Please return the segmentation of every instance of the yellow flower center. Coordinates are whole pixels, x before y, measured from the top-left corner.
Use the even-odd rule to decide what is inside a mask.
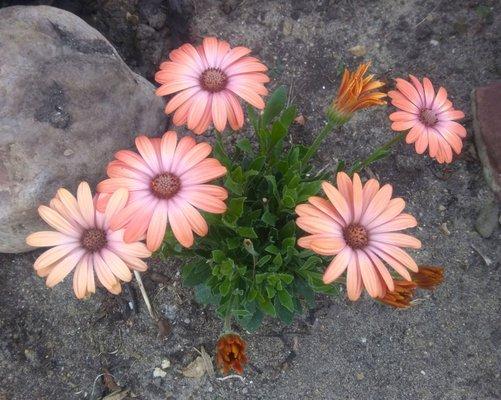
[[[438,120],[436,113],[433,110],[429,109],[423,109],[420,114],[420,118],[421,122],[427,126],[432,126],[436,124]]]
[[[181,185],[180,179],[172,173],[166,172],[156,176],[151,182],[151,189],[153,194],[157,197],[163,199],[169,199],[179,192]]]
[[[81,244],[83,248],[90,252],[94,252],[98,251],[104,247],[107,243],[106,234],[103,230],[95,228],[91,228],[84,231],[81,238]]]
[[[200,83],[203,89],[207,91],[212,93],[221,91],[221,90],[225,89],[228,79],[227,75],[219,68],[207,68],[201,75],[200,79]]]
[[[368,244],[369,239],[367,231],[362,225],[358,224],[351,224],[346,227],[343,231],[344,238],[346,242],[350,247],[354,249],[358,249],[366,247]]]

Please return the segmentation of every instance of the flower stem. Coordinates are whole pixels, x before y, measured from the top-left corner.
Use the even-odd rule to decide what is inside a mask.
[[[135,270],[134,269],[134,274],[141,292],[142,296],[144,300],[149,313],[151,317],[154,321],[157,321],[157,319],[154,312],[150,302],[139,272]]]
[[[226,333],[230,332],[231,330],[231,308],[230,310],[226,316],[225,316],[223,328],[223,332]]]
[[[350,176],[351,175],[367,167],[372,163],[380,159],[384,158],[390,154],[390,150],[393,146],[401,141],[405,137],[405,133],[401,132],[385,143],[381,146],[374,150],[369,156],[362,160],[356,161],[352,167],[349,171]]]
[[[302,160],[302,165],[305,166],[313,155],[314,155],[327,136],[333,129],[333,128],[338,125],[329,119],[326,124],[322,130],[317,136],[305,155]]]

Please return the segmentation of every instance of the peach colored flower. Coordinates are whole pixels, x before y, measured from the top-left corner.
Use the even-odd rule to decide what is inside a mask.
[[[268,68],[256,58],[247,55],[252,51],[245,47],[236,47],[232,49],[227,42],[211,37],[206,37],[202,45],[195,47],[190,44],[185,44],[169,53],[170,61],[163,62],[155,76],[155,80],[162,85],[155,91],[158,96],[170,95],[179,91],[167,104],[165,111],[168,115],[174,111],[173,123],[178,126],[186,124],[189,129],[198,134],[204,133],[212,121],[219,133],[225,130],[227,120],[234,131],[243,127],[244,119],[243,110],[238,100],[238,96],[258,109],[264,109],[264,103],[261,97],[267,95],[268,91],[263,84],[269,82],[268,76],[264,73]]]
[[[410,82],[401,78],[396,79],[396,91],[391,91],[387,94],[392,100],[392,104],[400,110],[389,115],[392,122],[391,128],[396,131],[405,131],[410,130],[406,136],[406,143],[415,143],[415,149],[418,154],[423,154],[428,147],[430,157],[434,158],[440,163],[451,163],[453,156],[453,152],[460,154],[462,147],[462,139],[466,137],[466,131],[464,127],[455,121],[464,118],[464,113],[453,108],[452,103],[448,100],[446,90],[441,86],[436,94],[430,80],[425,77],[422,84],[416,77],[410,75]]]
[[[231,369],[240,374],[243,374],[243,368],[247,362],[247,357],[245,353],[246,349],[246,342],[237,334],[230,333],[222,336],[219,339],[216,346],[216,363],[220,370],[226,375]]]
[[[392,186],[388,184],[381,187],[375,179],[371,179],[363,185],[358,174],[354,174],[353,182],[345,172],[339,172],[337,176],[337,189],[327,181],[321,184],[328,199],[314,196],[309,198],[309,204],[301,204],[296,207],[297,218],[296,222],[299,227],[312,235],[303,237],[298,240],[298,245],[325,256],[336,255],[324,273],[323,279],[326,284],[333,282],[347,269],[347,289],[349,298],[354,301],[359,298],[364,286],[371,297],[381,297],[385,295],[386,290],[394,291],[393,279],[383,262],[388,264],[405,279],[410,281],[411,277],[407,269],[417,272],[418,268],[415,262],[402,248],[421,248],[421,242],[414,237],[396,232],[417,225],[415,218],[402,212],[405,206],[404,200],[400,198],[392,198]]]
[[[71,271],[75,270],[73,277],[73,287],[76,297],[80,299],[95,291],[94,272],[104,287],[114,294],[121,293],[121,281],[130,281],[132,277],[130,269],[145,271],[148,266],[140,259],[148,257],[152,254],[143,243],[137,242],[125,243],[123,239],[124,230],[110,230],[110,220],[125,207],[128,197],[127,189],[117,190],[110,199],[104,213],[97,211],[89,186],[85,181],[78,186],[77,198],[64,188],[59,189],[55,198],[51,200],[50,207],[40,206],[38,210],[40,215],[55,231],[41,231],[29,235],[25,241],[32,247],[53,247],[38,257],[33,265],[39,277],[47,277],[46,283],[48,287],[52,287],[63,280]]]
[[[346,68],[343,75],[341,84],[339,88],[337,96],[332,105],[332,107],[328,112],[330,118],[340,123],[343,123],[350,119],[353,113],[360,109],[380,105],[386,104],[385,98],[386,94],[375,90],[385,85],[380,81],[374,80],[374,75],[364,76],[369,68],[370,62],[360,65],[354,73],[351,72]]]
[[[146,243],[149,250],[154,251],[158,249],[163,241],[168,222],[174,235],[181,245],[189,248],[194,242],[193,231],[200,236],[205,236],[209,230],[207,224],[197,208],[210,213],[223,213],[227,210],[224,201],[228,195],[224,188],[206,183],[226,174],[226,169],[218,160],[208,157],[213,148],[207,143],[196,143],[192,137],[184,137],[178,142],[176,132],[168,131],[160,138],[137,137],[135,143],[140,154],[127,150],[118,151],[115,155],[116,159],[108,165],[107,172],[109,178],[99,183],[97,188],[100,193],[109,194],[123,187],[129,190],[130,194],[127,206],[115,215],[111,222],[111,228],[116,229],[125,228],[125,242],[133,242],[139,239],[146,233]],[[109,196],[102,195],[98,203],[98,208],[103,208]]]

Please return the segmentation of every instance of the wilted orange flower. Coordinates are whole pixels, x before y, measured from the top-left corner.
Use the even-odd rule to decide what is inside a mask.
[[[442,283],[443,279],[443,268],[439,267],[427,266],[423,265],[419,267],[418,272],[411,273],[412,279],[420,288],[432,290]]]
[[[243,368],[247,362],[247,357],[245,353],[246,347],[246,342],[237,334],[230,333],[222,336],[218,340],[216,348],[217,348],[216,360],[218,368],[226,375],[231,369],[240,374],[243,374]]]
[[[409,307],[413,297],[414,292],[417,286],[415,282],[403,280],[394,281],[394,291],[387,291],[383,297],[376,299],[383,303],[398,308],[405,308]]]
[[[383,82],[373,79],[375,75],[364,76],[370,66],[370,62],[359,65],[357,70],[353,74],[346,67],[337,96],[332,105],[332,107],[328,112],[328,117],[338,123],[343,123],[350,119],[353,113],[359,109],[386,104],[384,98],[387,94],[375,90],[383,86]]]

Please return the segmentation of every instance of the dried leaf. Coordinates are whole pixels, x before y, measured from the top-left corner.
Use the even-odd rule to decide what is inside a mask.
[[[195,360],[190,363],[186,368],[182,370],[182,374],[186,377],[191,378],[200,378],[205,374],[206,370],[206,363],[203,358],[202,356],[198,356]]]
[[[130,391],[130,389],[124,389],[122,390],[116,391],[102,398],[102,400],[120,400],[125,399],[128,395]]]
[[[357,45],[349,49],[349,52],[355,56],[358,57],[360,57],[366,54],[367,52],[367,50],[365,46],[361,45]]]

